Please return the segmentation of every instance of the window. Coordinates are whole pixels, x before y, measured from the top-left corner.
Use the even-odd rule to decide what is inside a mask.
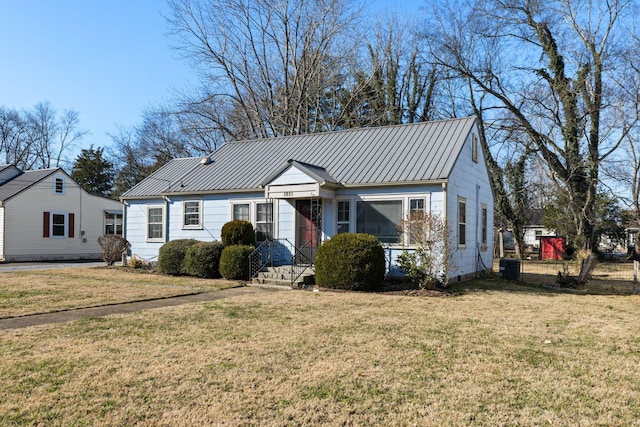
[[[466,244],[466,200],[462,198],[458,198],[458,245],[462,246]]]
[[[122,235],[122,226],[123,218],[122,214],[112,213],[105,213],[105,234],[111,234]]]
[[[147,216],[147,222],[148,226],[147,235],[147,239],[151,241],[163,241],[164,237],[164,207],[148,207]]]
[[[183,228],[201,228],[201,201],[195,200],[184,200],[183,203]]]
[[[476,163],[478,162],[478,139],[476,135],[473,135],[472,144],[472,161]]]
[[[54,237],[66,237],[66,214],[58,214],[52,213],[51,216],[52,231],[51,236]]]
[[[248,221],[250,220],[249,215],[249,205],[248,203],[246,204],[234,204],[233,207],[233,220],[241,220]]]
[[[424,212],[424,207],[425,203],[424,199],[420,198],[421,199],[410,199],[410,213],[417,212]]]
[[[481,233],[481,243],[483,248],[486,248],[487,244],[488,234],[488,211],[487,206],[483,204],[481,207],[481,218],[482,222],[481,226],[482,228]]]
[[[55,194],[64,194],[65,187],[64,186],[64,178],[60,177],[56,177],[54,180],[54,190]]]
[[[418,244],[419,237],[416,229],[412,229],[412,225],[414,221],[419,222],[420,216],[416,217],[416,213],[425,213],[425,200],[421,198],[418,199],[410,199],[409,202],[410,207],[409,236],[409,244],[411,245]]]
[[[256,241],[264,241],[268,239],[273,237],[273,203],[256,203]]]
[[[349,232],[350,226],[350,201],[337,201],[337,233],[344,233]]]
[[[75,226],[74,221],[74,214],[61,211],[57,211],[53,212],[43,212],[43,237],[48,238],[73,238]]]
[[[366,233],[374,235],[383,243],[397,243],[399,234],[397,228],[402,217],[402,200],[385,200],[383,201],[358,201],[356,208],[356,232],[361,233]]]

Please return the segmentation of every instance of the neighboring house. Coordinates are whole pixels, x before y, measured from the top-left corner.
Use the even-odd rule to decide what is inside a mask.
[[[23,172],[13,165],[2,165],[0,169],[0,260],[7,261],[74,260],[85,259],[101,259],[101,251],[96,239],[101,235],[107,233],[122,234],[122,206],[119,201],[92,195],[83,190],[69,175],[59,168],[35,170]]]
[[[389,274],[398,273],[395,260],[402,250],[412,248],[407,236],[399,236],[397,226],[411,211],[425,210],[447,216],[452,232],[451,243],[455,252],[450,277],[472,277],[477,271],[492,268],[493,243],[490,232],[493,221],[493,198],[487,169],[478,138],[475,117],[394,126],[358,129],[239,142],[227,143],[207,157],[174,159],[121,196],[125,208],[125,237],[132,243],[132,254],[147,260],[156,260],[161,245],[168,240],[191,238],[205,241],[220,240],[222,225],[233,219],[248,220],[255,226],[258,241],[273,239],[287,240],[294,253],[304,246],[311,258],[318,244],[341,232],[369,233],[378,237],[385,247]]]

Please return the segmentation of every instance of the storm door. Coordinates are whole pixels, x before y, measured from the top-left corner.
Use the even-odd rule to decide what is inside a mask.
[[[315,260],[315,256],[319,241],[321,229],[321,200],[315,199],[304,199],[302,200],[296,200],[296,247],[301,253],[303,258],[305,257],[312,262]],[[304,262],[300,258],[298,262]]]

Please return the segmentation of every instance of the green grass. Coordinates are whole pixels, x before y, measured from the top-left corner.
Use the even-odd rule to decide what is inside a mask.
[[[32,328],[0,332],[0,425],[480,425],[633,425],[640,417],[640,326],[637,321],[640,299],[634,296],[563,294],[517,284],[479,281],[453,295],[442,298],[339,292],[278,292]]]

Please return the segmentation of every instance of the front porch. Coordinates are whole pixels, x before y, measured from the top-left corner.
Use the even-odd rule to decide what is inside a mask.
[[[253,284],[260,285],[296,288],[306,287],[313,283],[314,273],[314,262],[316,247],[315,242],[311,241],[301,247],[297,247],[288,239],[282,238],[280,239],[268,239],[261,243],[249,256],[250,278]]]

